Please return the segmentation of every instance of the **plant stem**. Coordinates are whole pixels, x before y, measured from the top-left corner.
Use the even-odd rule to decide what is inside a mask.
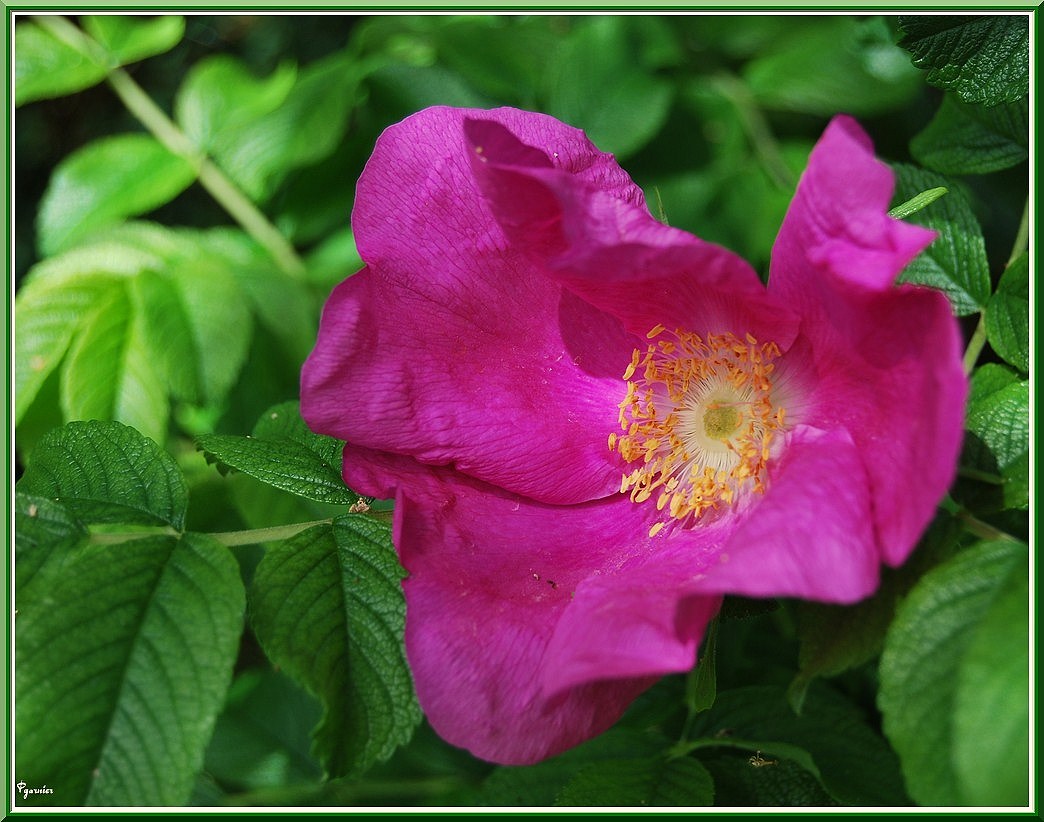
[[[980,311],[977,325],[966,349],[963,361],[963,367],[966,375],[970,375],[987,340],[987,335],[985,321],[985,313]]]
[[[1029,199],[1027,199],[1022,215],[1014,244],[1006,265],[1009,265],[1023,253],[1028,248],[1029,232]]]
[[[740,121],[758,159],[764,170],[773,182],[781,189],[792,189],[797,182],[784,160],[777,143],[768,124],[743,81],[728,74],[721,74],[716,79],[716,83],[723,94],[735,108],[740,116]]]
[[[1021,542],[1017,538],[977,518],[965,509],[963,508],[956,512],[956,517],[968,532],[988,541],[1000,541]]]
[[[125,106],[161,144],[174,154],[186,160],[196,171],[199,182],[230,215],[267,251],[286,274],[299,280],[304,274],[304,264],[286,238],[216,165],[197,147],[122,68],[112,66],[106,79]],[[35,20],[59,39],[71,45],[97,62],[110,63],[111,58],[102,47],[64,17],[39,16]]]

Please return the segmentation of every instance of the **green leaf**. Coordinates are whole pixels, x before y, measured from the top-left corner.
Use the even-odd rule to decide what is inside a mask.
[[[584,18],[569,35],[548,70],[547,112],[585,131],[590,139],[603,150],[622,158],[632,154],[652,139],[665,123],[674,92],[670,83],[635,64],[629,44],[626,18],[618,16]],[[592,94],[592,89],[613,88],[611,95]]]
[[[826,792],[816,777],[790,759],[776,759],[773,764],[754,766],[745,752],[734,752],[700,759],[714,780],[715,805],[722,806],[797,807],[814,807],[835,806],[840,803]]]
[[[1028,97],[1014,103],[1003,103],[990,107],[962,103],[950,95],[946,95],[939,110],[927,127],[913,138],[910,145],[911,154],[924,166],[945,174],[983,174],[1008,168],[1026,160],[1028,136]]]
[[[795,602],[797,633],[800,644],[798,663],[800,670],[788,689],[788,698],[794,710],[800,713],[809,686],[816,677],[836,675],[870,661],[881,652],[885,636],[900,601],[927,570],[950,556],[961,533],[960,525],[949,515],[939,514],[911,557],[899,569],[883,568],[881,583],[873,596],[852,605],[839,605],[811,602]]]
[[[146,213],[170,201],[190,185],[195,178],[195,171],[190,163],[172,153],[151,136],[143,134],[122,134],[93,141],[65,158],[55,169],[42,200],[37,225],[42,254],[52,255],[82,241],[101,229],[114,225],[129,217]]]
[[[850,16],[836,16],[809,20],[770,46],[746,65],[743,74],[757,102],[767,108],[827,116],[843,111],[862,116],[876,114],[896,108],[908,102],[919,86],[917,72],[910,67],[905,54],[892,43],[891,34],[880,18],[862,21]]]
[[[813,683],[808,692],[802,714],[798,717],[790,710],[782,688],[757,686],[720,691],[714,706],[698,716],[693,726],[694,748],[742,748],[750,754],[759,748],[764,758],[793,761],[817,777],[828,793],[842,804],[874,806],[907,804],[897,761],[885,742],[867,723],[865,718],[855,706],[820,683]]]
[[[87,537],[87,531],[61,504],[49,499],[30,495],[17,491],[15,497],[15,525],[17,538],[15,546],[15,593],[18,602],[31,597],[33,580],[47,577],[39,573],[55,562],[61,563],[69,551]]]
[[[715,700],[717,691],[716,670],[716,641],[718,630],[718,620],[714,618],[708,627],[696,667],[687,675],[685,702],[690,716],[710,708]]]
[[[985,321],[988,341],[998,355],[1025,374],[1029,372],[1029,277],[1028,254],[1024,253],[1010,264],[1002,275],[996,291],[990,299],[986,309]]]
[[[221,152],[228,151],[238,131],[254,121],[271,113],[287,99],[296,80],[298,68],[291,62],[283,62],[266,78],[256,78],[242,61],[229,55],[216,55],[197,62],[190,70],[181,84],[174,101],[175,118],[186,134],[201,150]]]
[[[70,349],[62,370],[61,398],[64,418],[68,420],[97,419],[118,419],[160,443],[166,439],[169,410],[166,388],[152,364],[145,338],[148,330],[135,310],[124,288],[113,288],[105,299],[93,306]]]
[[[953,718],[954,764],[964,803],[982,806],[1025,806],[1029,804],[1029,731],[1031,724],[1029,713],[1029,585],[1027,565],[1019,564],[998,586],[993,600],[970,636],[957,676]]]
[[[1029,382],[1021,379],[1004,367],[996,364],[986,364],[973,374],[966,419],[967,432],[961,461],[962,465],[987,473],[1001,476],[1004,480],[1000,505],[1005,508],[1023,508],[1028,505],[1029,493]]]
[[[83,17],[82,24],[87,33],[103,46],[117,64],[124,65],[166,52],[179,43],[185,33],[185,21],[183,17],[172,15],[162,15],[150,19],[115,15],[100,15]]]
[[[350,515],[336,519],[332,526],[318,526],[269,548],[257,569],[250,594],[251,623],[270,659],[299,683],[318,696],[324,707],[324,718],[315,731],[314,751],[329,776],[356,774],[389,757],[397,747],[407,741],[421,717],[403,647],[404,605],[400,582],[403,575],[392,546],[388,527],[369,518]]]
[[[95,85],[103,80],[107,73],[107,67],[101,64],[84,52],[57,38],[49,31],[34,23],[20,20],[15,26],[15,101],[16,107],[32,101],[63,96]]]
[[[587,765],[574,775],[557,796],[555,804],[561,806],[606,806],[629,807],[705,806],[713,804],[714,786],[711,776],[703,765],[691,758],[678,758],[665,761],[654,759],[621,759]]]
[[[20,602],[17,638],[17,773],[28,785],[49,786],[54,793],[33,798],[52,805],[182,805],[188,800],[231,675],[242,627],[244,596],[236,562],[226,549],[201,535],[150,537],[114,545],[87,545],[79,549],[29,597]]]
[[[888,634],[880,665],[880,689],[877,702],[884,716],[884,730],[901,759],[907,788],[915,800],[924,805],[959,805],[965,802],[960,777],[949,754],[956,742],[955,711],[962,666],[978,626],[982,625],[1005,579],[1028,560],[1025,546],[1012,542],[983,543],[964,551],[923,578],[902,605]],[[1001,723],[998,738],[987,732],[987,741],[1007,739],[1010,731],[1007,716],[983,718]],[[996,675],[1007,682],[1008,666]],[[989,770],[983,778],[998,778],[1000,773]],[[983,685],[975,670],[966,675]],[[961,738],[960,745],[971,744],[971,740]]]
[[[533,765],[499,767],[490,774],[476,794],[476,804],[504,806],[548,806],[554,804],[558,794],[572,778],[587,766],[640,757],[659,760],[671,742],[663,736],[617,726],[605,733],[559,755]]]
[[[898,164],[892,166],[896,174],[896,189],[892,203],[902,203],[928,189],[943,186],[949,190],[947,195],[908,220],[935,230],[939,234],[928,248],[914,259],[900,276],[900,282],[912,282],[940,289],[948,296],[956,313],[962,316],[982,310],[989,299],[991,286],[988,264],[981,228],[964,195],[945,178],[913,166]]]
[[[899,45],[913,54],[913,65],[928,71],[927,81],[938,88],[955,92],[962,101],[990,105],[1018,100],[1028,94],[1029,68],[1029,28],[1027,15],[1005,15],[900,17],[900,27],[904,33]]]
[[[947,193],[947,188],[940,186],[919,193],[907,201],[889,209],[888,216],[896,219],[903,220],[934,202]]]
[[[275,487],[317,502],[350,505],[359,498],[345,486],[341,474],[341,455],[343,443],[331,437],[312,433],[301,419],[297,403],[289,402],[268,409],[257,424],[251,437],[214,434],[197,438],[197,447],[206,454],[209,461],[217,461]]]
[[[44,437],[35,448],[17,488],[24,493],[59,501],[81,521],[89,523],[121,523],[166,524],[180,530],[184,523],[187,493],[183,478],[172,458],[154,442],[147,439],[133,429],[116,422],[71,422]]]

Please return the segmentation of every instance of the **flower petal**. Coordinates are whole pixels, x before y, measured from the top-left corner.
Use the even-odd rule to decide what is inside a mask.
[[[420,703],[433,727],[443,738],[484,758],[508,764],[532,763],[573,746],[611,727],[634,698],[664,673],[690,669],[704,625],[717,609],[718,597],[703,597],[698,605],[676,608],[680,596],[669,587],[657,593],[652,587],[654,574],[637,566],[647,566],[652,544],[648,534],[650,508],[633,505],[624,495],[583,505],[557,507],[533,503],[446,470],[427,467],[408,459],[348,447],[345,477],[355,487],[372,494],[386,494],[393,478],[406,478],[396,498],[395,541],[409,577],[404,583],[407,605],[406,648]],[[581,605],[591,580],[625,566],[635,566],[646,581],[630,601],[617,600],[613,623],[624,632],[593,650],[585,645],[551,640],[557,626],[576,610],[570,625],[603,618],[608,611],[595,612]],[[630,636],[634,652],[628,660],[613,660],[627,643]],[[605,625],[590,625],[590,637],[604,638]],[[643,619],[654,627],[644,635],[651,645],[641,649]],[[583,667],[593,657],[605,664]],[[639,609],[664,608],[654,615]]]
[[[812,351],[808,369],[805,422],[823,427],[840,425],[848,430],[864,460],[874,501],[873,520],[883,560],[895,566],[904,560],[931,519],[939,501],[954,478],[962,434],[967,382],[961,367],[961,333],[943,294],[918,287],[893,285],[898,272],[934,237],[931,231],[890,218],[886,213],[893,189],[891,170],[874,158],[868,138],[850,118],[838,117],[834,119],[813,151],[773,250],[769,290],[803,315],[802,332]]]
[[[606,447],[607,434],[618,426],[617,407],[624,389],[620,377],[637,342],[617,322],[534,269],[522,249],[508,245],[475,185],[463,135],[464,113],[453,108],[424,111],[385,131],[360,181],[354,219],[357,243],[368,267],[339,285],[324,309],[317,346],[302,369],[302,414],[314,429],[369,448],[410,455],[427,464],[446,465],[506,489],[546,502],[569,503],[601,497],[619,488],[618,460]],[[470,113],[471,117],[498,117],[543,145],[580,182],[600,185],[611,195],[640,200],[640,194],[608,156],[597,152],[580,132],[543,116],[502,110]]]

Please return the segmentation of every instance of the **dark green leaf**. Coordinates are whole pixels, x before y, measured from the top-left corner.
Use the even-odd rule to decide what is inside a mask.
[[[758,103],[768,108],[828,116],[843,110],[855,115],[877,114],[904,104],[915,94],[918,86],[917,72],[911,68],[903,52],[894,45],[889,31],[880,19],[860,21],[851,16],[832,16],[811,20],[774,43],[745,67],[743,74]]]
[[[753,754],[752,748],[761,749],[763,758],[794,761],[816,776],[832,797],[843,804],[877,806],[906,805],[898,763],[885,742],[867,723],[861,712],[850,703],[819,683],[813,683],[808,692],[802,714],[798,717],[790,709],[782,689],[773,687],[750,687],[720,691],[714,706],[697,717],[692,733],[700,749],[713,747],[742,748]]]
[[[32,583],[39,573],[52,563],[61,563],[71,550],[87,537],[87,531],[61,504],[45,498],[26,494],[19,491],[15,497],[15,576],[15,591],[18,602],[32,596]]]
[[[82,18],[83,27],[112,57],[114,61],[123,66],[168,51],[181,41],[185,30],[185,18],[174,15],[163,15],[152,18],[131,17],[116,15],[99,15]]]
[[[673,94],[672,86],[664,79],[646,71],[634,61],[629,46],[626,18],[618,16],[584,18],[565,41],[548,71],[549,83],[546,112],[585,131],[590,139],[603,150],[624,157],[637,151],[658,132],[666,120]],[[612,88],[612,95],[592,94],[592,89]]]
[[[85,317],[79,334],[71,346],[62,369],[61,393],[63,415],[66,420],[120,420],[152,439],[162,442],[166,438],[169,409],[166,387],[161,379],[161,373],[154,367],[146,339],[149,330],[124,288],[112,288],[107,299],[99,300]]]
[[[58,97],[76,92],[101,82],[107,74],[107,67],[86,53],[55,37],[51,32],[32,22],[18,21],[15,27],[15,104],[19,105],[36,100]]]
[[[17,773],[27,784],[50,786],[55,793],[37,797],[43,803],[59,805],[180,805],[187,802],[230,677],[242,628],[243,592],[235,560],[225,548],[197,534],[183,537],[150,537],[115,545],[85,545],[20,604],[17,639]]]
[[[117,422],[88,421],[70,423],[44,437],[35,448],[17,488],[24,493],[60,501],[80,520],[90,523],[119,523],[168,524],[176,529],[183,527],[187,494],[183,478],[172,458],[155,443],[132,429]]]
[[[1005,367],[988,363],[973,374],[966,421],[967,430],[961,464],[986,473],[1002,476],[1004,481],[1002,506],[1008,508],[1022,508],[1028,506],[1029,480],[1029,384],[1027,380],[1020,380]]]
[[[549,806],[554,804],[557,795],[570,779],[588,765],[641,757],[651,760],[660,758],[671,743],[664,737],[623,727],[617,727],[560,755],[530,766],[498,767],[486,780],[476,796],[476,804],[491,806]]]
[[[1026,160],[1028,133],[1028,97],[1014,103],[1002,103],[989,108],[979,105],[965,104],[947,94],[943,100],[941,107],[927,127],[913,138],[910,145],[911,153],[924,166],[945,174],[983,174],[1007,168]]]
[[[678,758],[669,760],[649,759],[630,759],[614,760],[588,765],[575,774],[558,794],[555,804],[562,806],[669,807],[674,806],[704,806],[713,804],[714,788],[711,776],[703,765],[691,758]]]
[[[207,454],[208,458],[247,474],[270,485],[317,502],[350,505],[359,498],[345,486],[341,474],[341,454],[343,443],[331,437],[312,433],[302,421],[296,402],[289,402],[268,409],[255,427],[252,438],[215,434],[198,437],[198,448]]]
[[[251,623],[271,660],[320,699],[324,707],[324,718],[315,731],[314,751],[329,776],[356,774],[391,755],[397,747],[407,741],[420,718],[403,646],[404,604],[400,583],[403,573],[395,557],[388,527],[368,518],[350,515],[335,520],[333,526],[319,526],[269,548],[256,571],[250,597]]]
[[[748,755],[738,751],[700,759],[714,780],[715,804],[719,806],[757,806],[761,807],[834,806],[840,804],[826,792],[815,776],[790,759],[776,759],[773,764],[753,766]]]
[[[877,701],[884,716],[884,730],[901,759],[906,785],[914,799],[924,805],[959,805],[965,802],[961,782],[949,752],[955,749],[955,710],[962,665],[977,627],[982,624],[1004,580],[1027,561],[1025,546],[1016,542],[985,543],[966,550],[925,576],[902,605],[888,634],[880,666],[881,685]],[[998,738],[1006,738],[1009,730],[1005,719]],[[1000,675],[1007,682],[1007,667]],[[997,778],[999,774],[992,772],[986,778]],[[972,681],[979,675],[970,671]]]
[[[985,318],[988,341],[998,355],[1025,374],[1029,369],[1029,277],[1028,254],[1023,254],[1009,265],[1001,277],[996,291],[988,303]]]
[[[959,524],[950,515],[940,514],[922,539],[913,555],[898,569],[884,568],[881,583],[873,596],[855,604],[846,606],[812,602],[795,603],[798,638],[800,642],[799,661],[800,670],[788,690],[788,698],[795,711],[801,712],[805,694],[813,679],[820,676],[834,676],[870,661],[880,653],[898,603],[926,571],[951,555],[961,532]]]
[[[1029,586],[1027,565],[1019,564],[998,586],[993,600],[970,636],[957,676],[953,722],[954,764],[964,803],[983,806],[1025,806],[1029,804],[1030,699],[1029,688]]]
[[[893,167],[896,173],[896,190],[892,203],[901,203],[926,190],[941,186],[948,188],[947,195],[913,216],[909,220],[937,231],[938,235],[931,245],[908,265],[900,277],[900,282],[911,282],[938,288],[947,294],[957,314],[962,316],[984,309],[990,295],[991,285],[984,241],[978,222],[964,195],[945,178],[913,166],[898,164]]]
[[[686,683],[686,705],[690,715],[694,715],[711,707],[715,701],[717,689],[716,678],[716,640],[718,629],[718,620],[714,619],[707,630],[695,669],[688,675]]]
[[[899,44],[913,54],[913,64],[928,71],[927,81],[936,87],[954,91],[962,101],[990,105],[1018,100],[1028,94],[1029,66],[1029,36],[1028,15],[1009,15],[949,16],[941,15],[900,18],[900,26],[904,34]]]
[[[55,169],[43,198],[38,217],[39,246],[44,255],[52,255],[84,240],[99,230],[116,224],[129,217],[146,213],[170,201],[190,185],[195,178],[196,172],[188,161],[171,153],[154,138],[144,134],[123,134],[95,140],[65,158]]]

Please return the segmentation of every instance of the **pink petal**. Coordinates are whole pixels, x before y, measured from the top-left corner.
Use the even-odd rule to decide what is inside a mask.
[[[803,421],[821,427],[844,426],[863,455],[874,501],[873,521],[883,560],[894,565],[903,562],[934,514],[938,502],[953,480],[961,442],[967,382],[962,370],[960,331],[943,294],[914,286],[893,286],[898,273],[932,238],[933,232],[889,218],[886,213],[893,189],[891,170],[874,158],[868,138],[850,118],[840,116],[833,121],[814,150],[774,247],[769,290],[803,315],[802,334],[811,345],[808,409]]]
[[[463,134],[464,111],[436,108],[422,112],[385,131],[360,181],[354,220],[357,242],[368,267],[339,285],[325,307],[317,344],[302,373],[302,413],[313,429],[377,450],[409,455],[432,465],[446,465],[503,488],[544,501],[563,504],[601,497],[619,488],[619,464],[606,445],[608,433],[617,427],[617,407],[624,390],[620,377],[637,342],[614,320],[550,280],[502,235],[474,181]],[[641,195],[607,155],[597,152],[580,132],[542,116],[502,110],[468,114],[505,121],[552,153],[571,179],[638,202]]]

